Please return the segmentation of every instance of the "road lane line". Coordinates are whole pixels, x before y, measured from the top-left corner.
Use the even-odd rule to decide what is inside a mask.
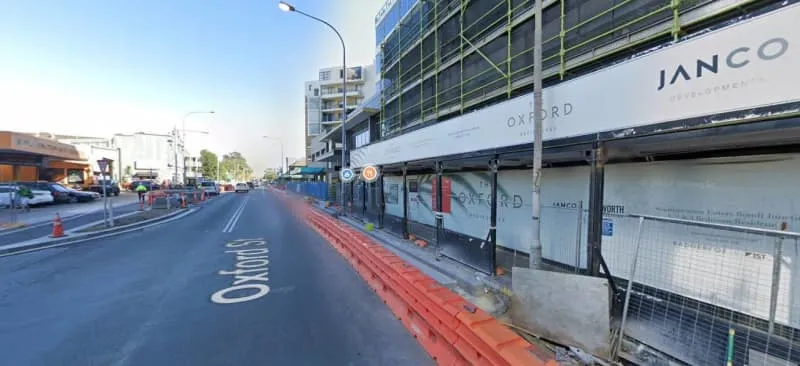
[[[241,204],[232,212],[231,216],[225,225],[222,230],[223,233],[228,232],[229,229],[233,221],[237,215],[241,210],[243,206]]]
[[[240,206],[234,212],[222,231],[224,233],[228,233],[232,232],[239,220],[249,199],[249,197],[246,197]]]

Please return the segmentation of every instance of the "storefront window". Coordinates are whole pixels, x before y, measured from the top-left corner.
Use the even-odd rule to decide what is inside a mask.
[[[67,174],[67,183],[72,184],[80,184],[84,183],[84,173],[82,169],[68,169]]]

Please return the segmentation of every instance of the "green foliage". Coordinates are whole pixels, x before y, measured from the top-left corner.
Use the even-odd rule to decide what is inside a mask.
[[[271,181],[277,178],[277,172],[273,169],[268,169],[264,171],[263,179],[266,181]]]
[[[203,177],[218,180],[217,173],[218,158],[216,154],[210,151],[204,149],[200,151],[200,157],[202,166],[201,170]]]
[[[223,155],[222,161],[220,166],[221,176],[222,174],[221,180],[242,181],[246,181],[251,179],[253,171],[247,163],[246,159],[238,152],[231,152],[231,153]]]

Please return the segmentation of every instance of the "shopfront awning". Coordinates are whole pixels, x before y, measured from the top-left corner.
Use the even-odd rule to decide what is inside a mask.
[[[310,176],[321,175],[325,173],[325,168],[317,167],[300,167],[293,169],[290,173],[291,175],[308,176]]]
[[[6,131],[0,131],[0,150],[31,154],[67,160],[82,160],[83,158],[75,146],[58,142],[54,140],[36,137],[28,134]]]

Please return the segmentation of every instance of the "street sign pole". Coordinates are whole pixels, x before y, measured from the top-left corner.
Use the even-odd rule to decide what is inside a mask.
[[[104,215],[104,222],[106,223],[106,227],[114,227],[113,219],[113,215],[108,198],[108,194],[106,186],[106,181],[108,165],[108,161],[106,159],[102,159],[97,161],[101,174],[101,179],[102,193],[104,197],[104,205],[103,209]]]

